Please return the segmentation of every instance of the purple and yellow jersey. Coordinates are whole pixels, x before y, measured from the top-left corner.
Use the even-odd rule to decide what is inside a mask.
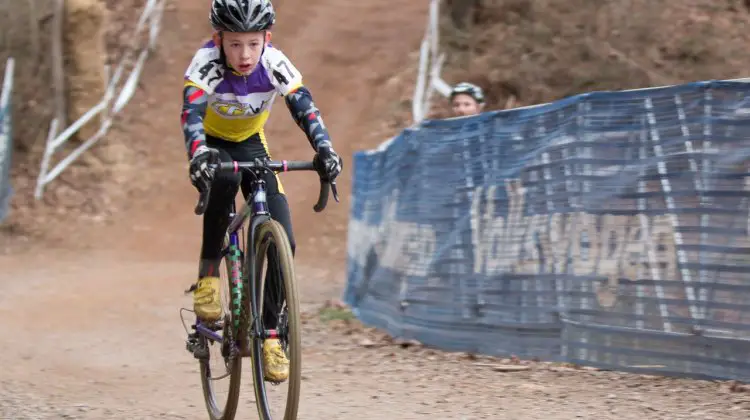
[[[185,74],[185,86],[194,86],[204,91],[207,96],[207,107],[203,125],[205,134],[228,141],[241,142],[258,134],[267,151],[267,146],[263,130],[277,94],[285,96],[302,86],[302,76],[285,55],[270,44],[266,45],[258,64],[251,74],[244,76],[221,64],[220,59],[220,49],[210,40],[196,52]]]

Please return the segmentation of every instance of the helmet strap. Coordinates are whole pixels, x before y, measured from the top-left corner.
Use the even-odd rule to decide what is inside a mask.
[[[223,31],[219,31],[218,33],[219,39],[219,48],[220,52],[219,63],[220,64],[224,66],[227,66],[226,55],[223,46]]]
[[[265,51],[266,46],[270,43],[271,38],[271,34],[268,30],[264,30],[263,33],[264,38],[262,51],[261,53],[261,57]]]

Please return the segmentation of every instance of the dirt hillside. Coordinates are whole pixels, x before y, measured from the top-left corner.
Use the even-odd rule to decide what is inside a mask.
[[[476,0],[458,3],[475,5],[463,12],[457,20],[451,19],[451,9],[443,6],[442,39],[448,59],[443,77],[451,84],[464,79],[474,81],[487,89],[489,109],[544,103],[588,91],[632,89],[704,80],[750,77],[750,56],[747,51],[750,35],[746,30],[750,17],[747,1],[739,0]],[[445,115],[444,103],[439,103],[437,115]]]

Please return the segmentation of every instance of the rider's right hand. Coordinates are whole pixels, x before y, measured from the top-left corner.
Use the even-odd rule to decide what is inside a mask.
[[[214,177],[214,169],[208,165],[218,162],[218,151],[202,145],[196,149],[190,161],[189,172],[191,183],[201,192],[207,191]]]

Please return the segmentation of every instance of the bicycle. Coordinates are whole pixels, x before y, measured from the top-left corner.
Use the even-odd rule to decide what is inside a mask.
[[[240,389],[242,358],[250,356],[251,360],[256,405],[261,419],[272,420],[271,409],[268,401],[263,370],[263,342],[269,338],[278,338],[289,359],[289,390],[284,408],[284,420],[296,419],[299,405],[301,374],[301,342],[299,300],[296,287],[292,254],[288,238],[282,225],[271,218],[267,207],[265,183],[261,176],[265,171],[282,172],[310,170],[317,171],[316,161],[273,161],[269,159],[257,159],[251,162],[227,162],[211,164],[215,171],[232,171],[253,176],[250,191],[238,213],[233,202],[222,252],[222,261],[226,266],[227,278],[220,283],[230,291],[229,300],[222,296],[222,304],[229,303],[224,308],[224,318],[212,324],[203,323],[196,317],[190,333],[182,313],[188,309],[181,309],[181,316],[188,337],[185,348],[199,361],[202,389],[210,420],[233,420],[237,410]],[[320,193],[313,210],[320,213],[326,207],[330,191],[339,202],[335,182],[325,182],[321,176]],[[209,349],[218,344],[227,374],[213,378],[209,364],[211,357]],[[265,304],[277,304],[278,326],[266,330],[262,317]],[[218,403],[213,383],[229,376],[229,389],[226,401]],[[194,213],[199,215],[206,211],[210,188],[200,194]],[[278,285],[282,285],[282,296],[273,296],[264,288],[271,275]],[[261,276],[264,263],[268,263],[267,276]],[[243,243],[244,235],[249,232],[247,241]],[[194,290],[194,286],[186,292]]]

